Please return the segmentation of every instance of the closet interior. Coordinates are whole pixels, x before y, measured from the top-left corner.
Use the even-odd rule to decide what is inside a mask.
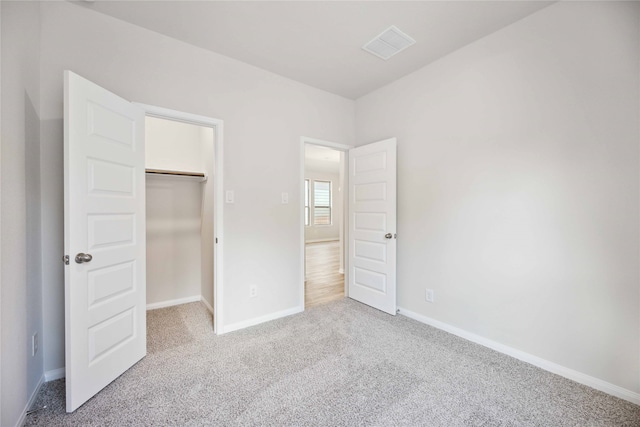
[[[197,301],[202,301],[213,313],[214,249],[214,133],[212,128],[147,116],[145,126],[146,200],[146,244],[147,310]]]

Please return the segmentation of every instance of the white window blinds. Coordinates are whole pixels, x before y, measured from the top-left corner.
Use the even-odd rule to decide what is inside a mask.
[[[331,225],[331,181],[314,181],[314,225]]]

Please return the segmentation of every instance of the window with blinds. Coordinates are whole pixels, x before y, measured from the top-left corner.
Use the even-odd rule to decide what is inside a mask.
[[[314,225],[331,225],[331,181],[314,181],[313,196],[314,217],[313,221]]]

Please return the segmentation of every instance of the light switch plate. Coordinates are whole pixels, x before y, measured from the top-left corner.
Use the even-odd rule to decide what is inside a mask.
[[[227,190],[225,194],[225,202],[228,203],[234,203],[234,191],[232,190]]]
[[[287,204],[289,203],[289,199],[288,194],[287,192],[282,192],[281,196],[282,204]]]

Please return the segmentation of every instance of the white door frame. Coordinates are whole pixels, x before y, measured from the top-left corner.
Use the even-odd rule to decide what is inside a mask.
[[[223,320],[223,303],[222,299],[223,289],[223,195],[223,120],[198,115],[134,102],[134,104],[142,108],[147,116],[213,128],[214,134],[214,156],[215,168],[213,176],[214,182],[214,222],[213,226],[214,256],[214,266],[213,303],[214,333],[219,334],[224,333]]]
[[[305,170],[305,146],[308,144],[330,148],[344,153],[343,209],[342,226],[344,231],[343,236],[343,247],[344,269],[345,273],[344,282],[344,291],[345,297],[348,297],[348,258],[346,255],[348,252],[348,222],[349,214],[348,210],[349,166],[349,151],[353,146],[333,142],[319,139],[302,136],[300,147],[300,177],[299,181],[300,195],[300,252],[301,259],[300,264],[301,268],[300,287],[300,302],[299,306],[303,311],[305,307],[305,211],[304,206],[305,194],[304,190]]]

